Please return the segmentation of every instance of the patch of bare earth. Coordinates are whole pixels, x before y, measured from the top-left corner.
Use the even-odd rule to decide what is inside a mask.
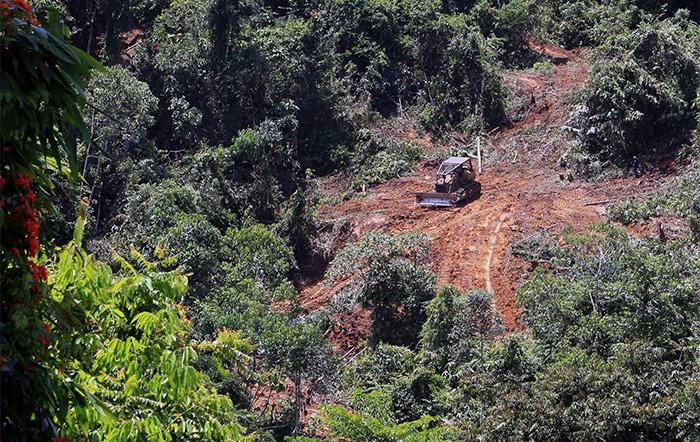
[[[647,175],[641,179],[621,178],[595,183],[561,181],[557,159],[567,140],[561,129],[568,115],[565,98],[580,88],[587,77],[587,67],[575,54],[561,50],[568,58],[568,63],[555,65],[550,71],[542,73],[506,73],[505,82],[518,90],[519,94],[531,97],[520,120],[493,133],[484,148],[506,153],[498,156],[494,163],[487,163],[478,178],[482,185],[482,196],[463,207],[437,210],[418,207],[415,203],[414,192],[432,191],[436,162],[421,162],[413,176],[394,179],[370,189],[365,196],[320,208],[319,215],[326,220],[345,218],[351,225],[347,240],[355,240],[368,231],[379,229],[392,233],[411,231],[424,232],[430,239],[429,263],[441,284],[451,284],[462,290],[483,289],[493,291],[495,305],[502,317],[506,332],[518,332],[524,329],[515,300],[516,289],[527,278],[534,265],[509,255],[510,245],[535,231],[546,229],[555,234],[560,233],[568,225],[573,232],[584,230],[590,222],[604,219],[604,202],[655,189],[666,178],[661,175]],[[351,319],[347,314],[337,318],[343,325],[333,330],[332,339],[342,341],[341,349],[346,350],[367,334],[352,328],[369,326],[367,315],[356,308]],[[303,287],[299,295],[301,304],[310,312],[326,305],[340,286],[326,287],[316,280]]]

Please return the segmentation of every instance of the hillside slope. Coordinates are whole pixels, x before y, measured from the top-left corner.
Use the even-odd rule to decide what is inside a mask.
[[[554,66],[545,73],[507,73],[505,80],[522,97],[531,97],[522,110],[521,120],[491,134],[484,154],[487,160],[478,179],[482,185],[482,196],[461,208],[435,210],[417,207],[413,193],[431,190],[438,161],[423,161],[414,175],[391,180],[369,190],[364,196],[337,204],[321,206],[319,215],[326,221],[344,219],[351,225],[348,240],[358,239],[365,232],[380,229],[390,232],[417,231],[427,234],[431,241],[430,263],[438,278],[438,283],[453,284],[461,290],[481,288],[491,291],[507,332],[523,330],[515,300],[515,290],[527,277],[533,266],[511,255],[509,247],[543,228],[554,234],[560,234],[567,225],[574,232],[582,230],[589,222],[604,219],[604,202],[651,191],[668,178],[660,173],[651,173],[639,179],[633,177],[613,179],[602,182],[570,182],[560,178],[562,171],[557,161],[566,143],[562,130],[568,114],[564,101],[584,84],[588,68],[580,56],[557,48],[550,48],[560,57],[563,52],[571,59],[569,63]],[[342,284],[328,287],[316,280],[302,288],[299,300],[307,311],[313,311],[325,305]],[[342,332],[354,335],[353,326],[354,318],[343,315],[341,321],[352,323]],[[351,316],[359,315],[358,309]]]

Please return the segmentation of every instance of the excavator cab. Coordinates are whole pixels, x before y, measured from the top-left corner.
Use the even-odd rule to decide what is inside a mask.
[[[453,207],[473,198],[481,193],[481,185],[475,180],[476,174],[472,165],[471,158],[467,157],[450,157],[441,163],[438,169],[435,185],[435,192],[427,193],[416,193],[416,202],[423,207]]]

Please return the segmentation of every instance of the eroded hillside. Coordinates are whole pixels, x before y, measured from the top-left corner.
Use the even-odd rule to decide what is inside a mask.
[[[414,192],[431,191],[438,160],[422,161],[413,175],[394,179],[368,190],[365,195],[341,203],[321,206],[320,217],[330,223],[344,222],[349,225],[346,241],[355,240],[368,231],[380,229],[392,233],[411,231],[424,232],[430,239],[430,265],[437,275],[438,283],[453,284],[461,290],[480,288],[494,292],[494,300],[507,332],[524,330],[515,298],[516,288],[526,279],[534,264],[511,255],[511,247],[544,229],[560,237],[565,228],[573,232],[581,231],[591,222],[605,219],[604,205],[610,201],[652,191],[669,177],[664,173],[653,172],[639,179],[632,177],[590,182],[569,179],[569,173],[558,162],[568,140],[563,128],[568,116],[566,100],[580,88],[586,80],[588,69],[582,55],[548,45],[546,54],[556,60],[565,57],[569,62],[555,65],[543,73],[508,72],[504,79],[525,103],[516,111],[520,120],[492,132],[484,150],[486,161],[482,173],[477,178],[482,184],[482,196],[463,207],[444,209],[426,209],[415,205]],[[313,311],[325,305],[343,285],[327,286],[320,281],[312,281],[301,290],[300,301],[307,311]],[[364,334],[357,329],[368,325],[361,310],[337,314],[341,326],[336,327],[335,335],[346,346]],[[426,150],[434,152],[447,147],[433,145],[423,138],[422,143]]]

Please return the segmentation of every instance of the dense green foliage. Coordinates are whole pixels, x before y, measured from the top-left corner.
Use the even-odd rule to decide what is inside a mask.
[[[700,208],[697,159],[700,77],[698,6],[647,0],[426,0],[238,0],[36,0],[36,13],[22,0],[0,1],[0,218],[2,430],[2,440],[311,440],[320,433],[331,440],[411,441],[478,440],[699,440]],[[610,206],[610,218],[628,223],[670,214],[687,220],[688,229],[673,241],[640,240],[607,225],[592,226],[587,233],[560,239],[544,231],[512,249],[514,256],[540,265],[517,292],[526,332],[505,335],[491,293],[440,286],[428,263],[430,238],[419,232],[390,234],[376,230],[356,238],[341,224],[330,248],[323,244],[317,202],[360,196],[370,187],[414,171],[427,144],[482,135],[507,124],[508,94],[501,78],[504,69],[551,72],[557,68],[531,47],[533,40],[570,48],[589,47],[590,75],[582,92],[566,101],[575,104],[568,125],[574,140],[562,160],[589,176],[628,167],[634,154],[649,163],[679,155],[692,164],[660,192]],[[334,290],[326,307],[307,312],[296,293],[321,277]],[[361,310],[369,314],[368,336],[349,343],[335,340],[339,322]],[[330,195],[319,195],[318,179],[330,176],[345,187]]]
[[[404,142],[398,143],[392,140],[381,137],[374,133],[370,132],[366,134],[367,140],[362,149],[361,161],[353,166],[357,170],[351,183],[351,189],[356,191],[363,190],[370,186],[384,182],[389,179],[398,177],[411,171],[417,161],[421,159],[423,152],[416,142]]]
[[[443,441],[457,433],[454,429],[441,426],[436,418],[425,416],[412,422],[396,423],[391,413],[389,396],[381,391],[366,392],[358,391],[353,396],[353,405],[358,413],[352,413],[339,406],[328,406],[322,409],[320,421],[322,426],[330,432],[334,439],[361,440],[367,440],[387,442],[400,441],[436,441]]]
[[[74,171],[77,164],[76,131],[87,137],[86,127],[80,114],[80,107],[85,101],[81,78],[89,75],[90,69],[97,66],[97,62],[81,50],[65,42],[66,32],[55,14],[51,14],[45,29],[37,26],[38,22],[31,14],[31,9],[20,4],[13,4],[2,7],[2,29],[1,40],[3,55],[1,60],[0,83],[3,92],[0,96],[0,107],[2,155],[4,166],[15,165],[16,170],[24,170],[41,179],[45,170],[37,166],[42,163],[42,157],[51,156],[57,162],[67,158]],[[47,183],[42,183],[43,188],[47,187]]]
[[[343,277],[350,275],[353,279],[347,294],[351,302],[358,302],[372,312],[372,342],[380,341],[408,345],[417,341],[418,328],[425,318],[424,303],[431,298],[435,276],[424,263],[427,257],[427,236],[418,233],[410,232],[395,236],[374,232],[364,236],[360,241],[350,244],[338,252],[327,273],[328,283],[332,283]]]
[[[442,288],[428,306],[419,347],[414,351],[401,347],[378,346],[346,367],[340,386],[355,391],[350,409],[331,407],[324,409],[317,423],[335,438],[381,440],[397,440],[419,431],[418,440],[572,440],[645,438],[651,440],[693,440],[700,435],[697,423],[698,386],[697,327],[699,317],[700,249],[689,237],[665,244],[631,238],[626,232],[602,225],[592,226],[589,233],[569,237],[550,264],[550,271],[538,269],[519,291],[518,297],[529,332],[524,336],[493,340],[498,333],[497,315],[482,293],[461,295],[450,287]],[[446,426],[427,416],[441,417]]]
[[[188,337],[188,326],[183,312],[175,301],[187,291],[187,279],[178,272],[164,272],[133,250],[132,255],[138,267],[117,256],[123,271],[116,278],[109,266],[98,262],[80,247],[82,220],[78,224],[75,240],[56,253],[54,261],[48,264],[52,297],[57,301],[55,327],[71,326],[70,333],[52,345],[52,361],[57,364],[57,377],[68,385],[75,384],[77,389],[74,403],[70,403],[67,415],[60,417],[67,436],[84,434],[95,440],[140,440],[145,439],[168,440],[228,440],[241,438],[244,430],[237,422],[232,402],[225,396],[217,394],[207,377],[195,368],[198,350],[211,353],[219,360],[225,357],[225,368],[240,364],[246,356],[241,352],[253,349],[237,335],[223,329],[214,342],[193,344]]]
[[[605,162],[626,168],[634,155],[654,156],[667,155],[690,141],[693,129],[697,127],[699,110],[696,106],[700,87],[700,28],[694,23],[687,20],[686,14],[679,12],[674,18],[643,26],[626,36],[610,41],[597,50],[596,60],[584,91],[582,103],[572,115],[570,124],[578,136],[578,143],[570,153],[573,161],[586,173],[599,173]]]

